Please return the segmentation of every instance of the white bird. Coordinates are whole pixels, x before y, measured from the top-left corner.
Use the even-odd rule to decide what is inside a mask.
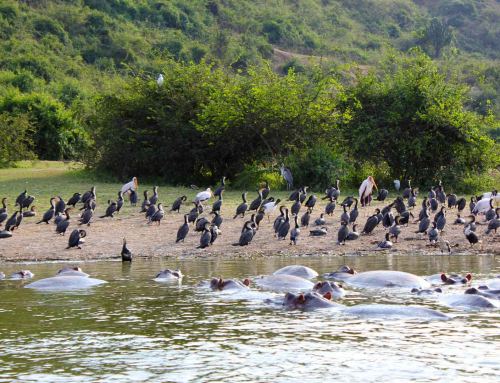
[[[401,181],[397,180],[392,181],[394,182],[394,186],[397,191],[399,191],[401,186],[400,182]]]
[[[378,188],[372,176],[368,176],[368,178],[362,182],[362,183],[359,189],[359,199],[361,202],[362,206],[364,206],[368,205],[371,200],[371,196],[373,188],[374,186],[378,191]]]
[[[207,190],[198,193],[195,198],[195,202],[203,202],[209,200],[213,195],[213,194],[210,188],[205,189]]]
[[[477,202],[472,212],[474,214],[486,213],[490,208],[490,202],[491,198],[483,198]]]
[[[272,201],[265,204],[261,207],[261,211],[266,215],[268,216],[268,219],[270,219],[270,214],[274,212],[277,206],[280,202],[282,200],[278,199],[276,201]]]
[[[157,82],[158,86],[162,86],[164,82],[164,78],[162,74],[160,74],[157,79]]]
[[[136,177],[133,177],[131,181],[127,183],[122,186],[121,191],[124,195],[126,193],[130,190],[134,190],[135,192],[138,188],[138,182]]]

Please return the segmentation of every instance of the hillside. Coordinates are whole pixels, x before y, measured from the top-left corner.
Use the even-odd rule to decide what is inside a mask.
[[[3,0],[0,4],[0,126],[33,124],[36,132],[34,140],[38,155],[47,159],[74,158],[88,142],[87,138],[93,128],[90,120],[95,108],[95,100],[103,95],[118,92],[131,77],[154,78],[163,70],[166,60],[171,59],[186,63],[206,61],[243,74],[251,67],[269,63],[276,72],[283,74],[293,67],[296,72],[306,72],[313,64],[336,70],[352,63],[364,73],[377,69],[388,52],[404,52],[418,46],[437,62],[441,69],[470,87],[468,108],[483,115],[492,113],[497,121],[500,114],[500,3],[494,0],[191,0]],[[66,149],[58,148],[50,142],[56,140],[67,142]],[[498,128],[490,134],[498,139]],[[65,137],[55,137],[61,129]]]

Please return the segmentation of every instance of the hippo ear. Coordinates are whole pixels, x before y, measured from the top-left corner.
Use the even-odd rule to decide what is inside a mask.
[[[251,280],[247,278],[246,277],[243,281],[243,283],[245,286],[249,286],[251,282]]]
[[[317,282],[313,289],[320,289],[322,286],[322,282]]]
[[[301,293],[297,298],[298,302],[300,303],[304,303],[305,301],[305,299],[304,294]]]
[[[327,292],[322,296],[326,299],[329,300],[333,299],[332,298],[331,292],[327,291],[329,292]]]
[[[441,279],[443,282],[447,282],[448,279],[445,273],[442,273],[441,275]]]
[[[222,288],[224,286],[224,282],[222,278],[219,278],[218,283],[219,288]]]
[[[343,285],[342,284],[338,284],[339,289],[340,288],[343,288]]]
[[[438,287],[439,288],[434,289],[434,291],[438,293],[442,293],[442,289]]]
[[[470,282],[472,280],[472,276],[469,272],[465,277],[467,280],[468,281]]]

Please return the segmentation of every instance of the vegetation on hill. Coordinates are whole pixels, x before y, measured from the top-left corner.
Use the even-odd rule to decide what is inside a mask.
[[[321,171],[316,182],[320,184],[340,172],[360,175],[360,153],[352,148],[345,135],[346,126],[359,130],[367,120],[369,108],[363,102],[380,102],[384,92],[394,105],[405,85],[390,80],[385,87],[376,82],[395,73],[381,63],[396,52],[411,56],[413,47],[418,47],[434,61],[426,63],[440,73],[440,82],[450,90],[453,102],[446,103],[447,115],[434,122],[434,132],[442,132],[444,120],[463,132],[459,138],[474,137],[468,141],[486,140],[479,147],[482,160],[491,146],[484,133],[498,141],[500,108],[500,4],[494,0],[299,0],[64,0],[3,0],[0,8],[0,165],[22,158],[61,159],[79,159],[93,165],[104,164],[110,170],[152,172],[154,168],[172,182],[239,174],[242,178],[280,160],[287,161],[303,179],[320,173],[301,173],[306,165]],[[388,121],[395,131],[402,121],[420,126],[428,121],[415,106],[395,119],[381,114],[368,124],[372,133]],[[491,161],[481,161],[481,166],[466,160],[460,166],[478,174],[491,165]],[[125,145],[126,137],[129,141],[121,162],[112,143],[115,138]],[[191,156],[183,172],[169,165],[184,157],[188,148]],[[166,77],[164,89],[158,89],[153,81],[160,72]],[[384,171],[387,176],[404,176],[408,172],[401,170]],[[170,149],[165,157],[157,157],[158,144]],[[369,101],[358,93],[364,88],[375,98]],[[413,99],[400,96],[400,103]]]

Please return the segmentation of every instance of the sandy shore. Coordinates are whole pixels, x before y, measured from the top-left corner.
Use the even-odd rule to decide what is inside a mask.
[[[200,234],[191,227],[185,243],[175,243],[176,234],[179,227],[183,222],[183,215],[171,212],[167,214],[160,226],[147,224],[143,214],[138,212],[139,208],[131,208],[114,218],[96,219],[90,227],[77,225],[77,217],[72,217],[72,222],[65,236],[55,234],[55,224],[36,224],[38,217],[26,218],[11,239],[0,239],[0,261],[30,261],[115,259],[120,257],[122,239],[126,236],[129,247],[136,257],[248,257],[278,255],[291,256],[324,255],[366,255],[380,253],[374,250],[377,243],[384,239],[385,231],[381,223],[371,235],[363,235],[358,240],[349,242],[345,245],[336,245],[337,233],[342,211],[338,206],[333,215],[326,218],[329,231],[327,235],[322,237],[309,237],[309,230],[313,229],[314,223],[308,228],[301,228],[301,234],[297,246],[291,246],[289,240],[278,240],[273,235],[272,223],[278,212],[273,215],[270,220],[264,219],[252,243],[247,247],[232,246],[238,240],[243,223],[250,217],[232,219],[235,206],[227,206],[222,209],[224,220],[221,228],[222,233],[213,246],[205,249],[198,249]],[[482,242],[471,248],[463,233],[463,225],[453,225],[457,212],[453,209],[448,211],[446,228],[443,238],[449,241],[452,247],[452,254],[500,254],[500,233],[485,235],[486,225],[478,225],[477,232]],[[411,223],[408,227],[403,227],[399,240],[389,252],[407,253],[408,255],[427,254],[441,255],[440,248],[429,246],[428,237],[415,234],[419,224]],[[76,227],[84,228],[87,232],[86,242],[81,249],[66,250],[69,233]],[[378,202],[360,210],[357,230],[361,232],[368,216],[391,201]],[[323,201],[316,205],[311,220],[312,224],[324,209]],[[104,210],[105,206],[99,206],[98,213]],[[302,207],[299,217],[306,211]],[[418,217],[418,209],[414,213]]]

